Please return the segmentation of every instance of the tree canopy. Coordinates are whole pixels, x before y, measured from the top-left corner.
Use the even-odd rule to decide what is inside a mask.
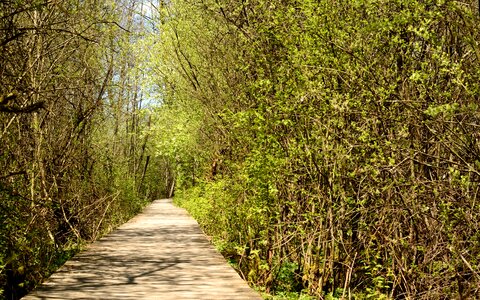
[[[0,5],[0,152],[0,280],[5,298],[17,298],[71,255],[82,242],[92,240],[136,213],[149,199],[174,196],[177,203],[187,208],[244,279],[266,294],[281,298],[348,299],[471,299],[480,297],[480,205],[477,198],[480,179],[479,106],[480,81],[479,8],[476,0],[358,0],[349,2],[326,0],[167,0],[47,1],[3,1]]]
[[[243,277],[266,292],[282,295],[307,294],[315,298],[334,299],[345,297],[364,298],[434,299],[479,297],[479,207],[477,199],[479,176],[478,102],[479,86],[478,3],[473,1],[389,1],[367,0],[348,2],[336,1],[179,0],[165,3],[157,10],[160,65],[167,69],[157,73],[165,94],[166,106],[179,107],[202,117],[190,153],[198,154],[196,164],[181,165],[184,174],[195,174],[196,184],[177,185],[177,201],[192,212],[228,257],[235,261]]]
[[[145,24],[138,16],[142,3],[135,1],[46,1],[1,1],[0,9],[0,163],[0,298],[18,299],[53,271],[81,247],[84,242],[93,240],[138,212],[148,200],[160,197],[167,188],[155,178],[165,164],[160,160],[153,160],[149,137],[143,133],[149,126],[150,112],[141,88],[143,73],[136,67],[138,59],[135,44],[142,40]]]

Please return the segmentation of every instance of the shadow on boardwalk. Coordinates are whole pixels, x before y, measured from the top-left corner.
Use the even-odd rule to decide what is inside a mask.
[[[238,275],[213,248],[209,243],[194,220],[182,209],[173,206],[170,200],[157,200],[140,215],[99,241],[91,245],[88,250],[79,254],[67,263],[45,283],[24,299],[261,299]]]

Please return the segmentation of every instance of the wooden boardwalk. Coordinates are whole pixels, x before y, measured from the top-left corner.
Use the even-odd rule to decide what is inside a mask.
[[[210,244],[195,221],[182,209],[174,206],[169,199],[155,201],[140,214],[110,234],[91,245],[87,250],[76,255],[47,280],[43,285],[22,299],[262,299],[259,295],[249,287]]]

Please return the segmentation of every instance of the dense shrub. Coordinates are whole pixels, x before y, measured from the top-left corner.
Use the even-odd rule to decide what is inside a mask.
[[[331,297],[440,299],[480,297],[479,230],[480,207],[477,199],[480,169],[478,133],[479,53],[478,6],[470,1],[389,1],[367,0],[349,2],[329,1],[194,1],[182,0],[160,10],[162,48],[159,53],[170,58],[162,63],[178,66],[170,73],[157,74],[163,81],[165,94],[171,102],[199,104],[205,120],[195,133],[204,146],[200,185],[184,192],[180,201],[197,216],[207,232],[222,240],[225,253],[235,258],[244,277],[268,291],[305,291],[318,297]]]

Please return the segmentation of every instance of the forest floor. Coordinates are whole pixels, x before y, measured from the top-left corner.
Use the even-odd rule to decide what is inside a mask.
[[[22,299],[262,299],[259,295],[248,286],[209,242],[194,219],[190,217],[186,211],[173,205],[170,199],[156,200],[140,214],[108,235],[89,246],[87,250],[76,255],[33,292]]]

